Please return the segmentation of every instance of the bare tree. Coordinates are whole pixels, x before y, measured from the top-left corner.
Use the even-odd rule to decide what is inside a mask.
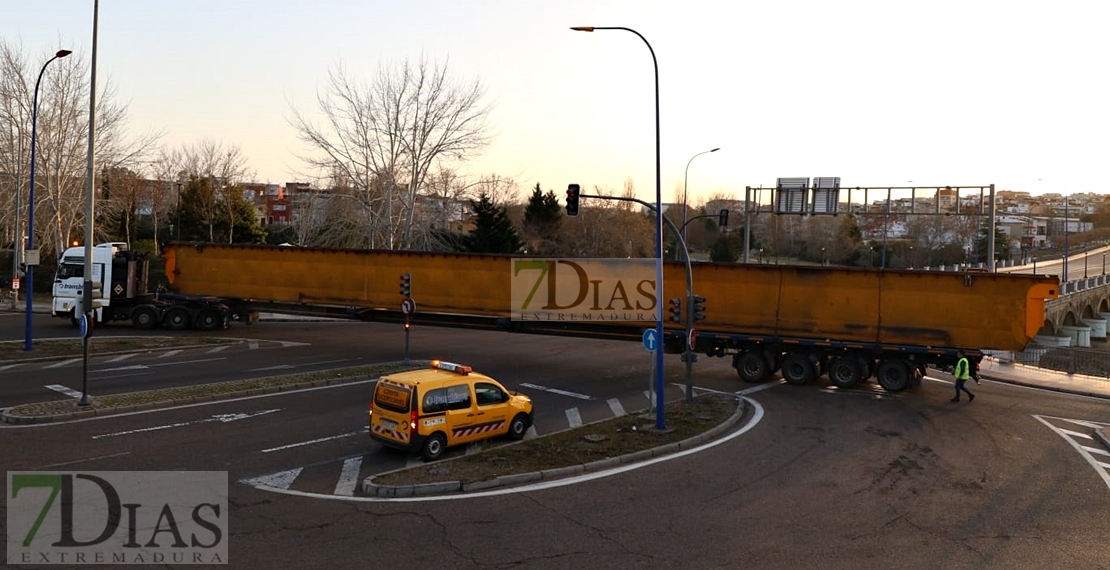
[[[365,210],[363,217],[368,224],[370,247],[407,248],[424,239],[424,232],[415,230],[421,192],[426,190],[426,182],[435,169],[452,161],[463,160],[485,147],[490,142],[486,120],[490,109],[483,104],[485,90],[480,81],[457,83],[448,74],[447,65],[431,64],[423,57],[417,64],[406,60],[398,66],[382,65],[370,85],[362,85],[348,75],[341,65],[330,71],[327,87],[317,98],[317,110],[322,118],[322,125],[293,107],[290,123],[310,150],[302,159],[311,167],[322,171],[339,172],[348,183],[351,201]]]
[[[207,226],[210,241],[216,241],[215,228],[217,220],[224,219],[228,224],[227,243],[234,243],[235,205],[242,194],[237,198],[234,194],[243,192],[241,186],[252,174],[247,165],[247,159],[237,145],[225,145],[221,142],[205,139],[195,144],[185,146],[181,151],[181,167],[187,177],[206,180],[212,191],[191,194],[202,202],[189,205]]]

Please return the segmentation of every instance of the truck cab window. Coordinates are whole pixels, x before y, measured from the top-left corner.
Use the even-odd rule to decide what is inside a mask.
[[[57,273],[57,279],[67,279],[73,277],[83,277],[84,271],[84,265],[63,264],[59,266]]]

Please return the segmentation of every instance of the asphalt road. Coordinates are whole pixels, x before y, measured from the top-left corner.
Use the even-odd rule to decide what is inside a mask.
[[[7,470],[54,469],[111,470],[218,470],[230,473],[231,566],[249,568],[346,568],[402,564],[448,568],[1017,568],[1110,568],[1110,458],[1084,436],[1090,426],[1110,423],[1107,401],[984,382],[974,403],[950,404],[951,386],[940,373],[915,390],[892,395],[870,386],[844,392],[823,386],[741,385],[725,359],[703,359],[696,365],[698,388],[726,391],[763,388],[747,395],[757,412],[748,431],[706,450],[623,473],[553,487],[505,494],[419,502],[361,501],[349,495],[359,479],[415,460],[377,447],[363,432],[369,382],[57,425],[0,428]],[[415,329],[411,338],[412,358],[440,357],[469,364],[535,397],[539,434],[607,416],[646,405],[649,358],[639,344],[445,329]],[[256,340],[259,346],[216,361],[188,350],[168,356],[152,354],[122,361],[137,365],[172,363],[148,375],[118,378],[118,388],[271,374],[257,368],[327,366],[329,361],[366,362],[400,359],[404,339],[395,326],[354,323],[262,323],[253,327],[233,327],[227,334]],[[0,370],[0,406],[38,386],[45,397],[58,397],[40,386],[72,371],[62,369]],[[677,358],[668,357],[667,381],[681,384],[683,367]],[[255,480],[285,488],[284,493],[259,490],[244,482]],[[681,397],[681,389],[671,384],[668,397]],[[9,332],[0,316],[0,336]]]

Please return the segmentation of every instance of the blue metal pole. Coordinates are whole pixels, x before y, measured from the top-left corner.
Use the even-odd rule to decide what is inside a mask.
[[[36,81],[33,94],[29,184],[28,217],[28,228],[27,251],[34,250],[34,206],[37,129],[37,101],[41,80],[48,65],[56,59],[69,55],[71,52],[67,50],[59,50],[55,55],[43,65]],[[33,346],[32,324],[34,273],[34,264],[27,263],[26,282],[25,351],[31,351]]]

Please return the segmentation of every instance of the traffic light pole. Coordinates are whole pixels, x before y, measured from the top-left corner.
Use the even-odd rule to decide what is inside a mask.
[[[695,355],[688,343],[693,327],[694,317],[692,309],[693,303],[692,270],[691,262],[687,246],[679,228],[668,217],[660,215],[661,219],[669,226],[676,236],[677,243],[681,246],[685,262],[686,282],[687,315],[685,320],[684,353],[684,358],[686,362],[685,395],[687,402],[693,402],[692,375],[692,366]],[[600,199],[633,202],[637,203],[653,211],[656,209],[654,205],[639,199],[630,197],[577,194],[579,198],[596,198]],[[663,303],[662,293],[663,289],[661,282],[657,286],[658,303]],[[661,386],[657,395],[657,402],[664,402]],[[661,337],[658,342],[664,343]]]

